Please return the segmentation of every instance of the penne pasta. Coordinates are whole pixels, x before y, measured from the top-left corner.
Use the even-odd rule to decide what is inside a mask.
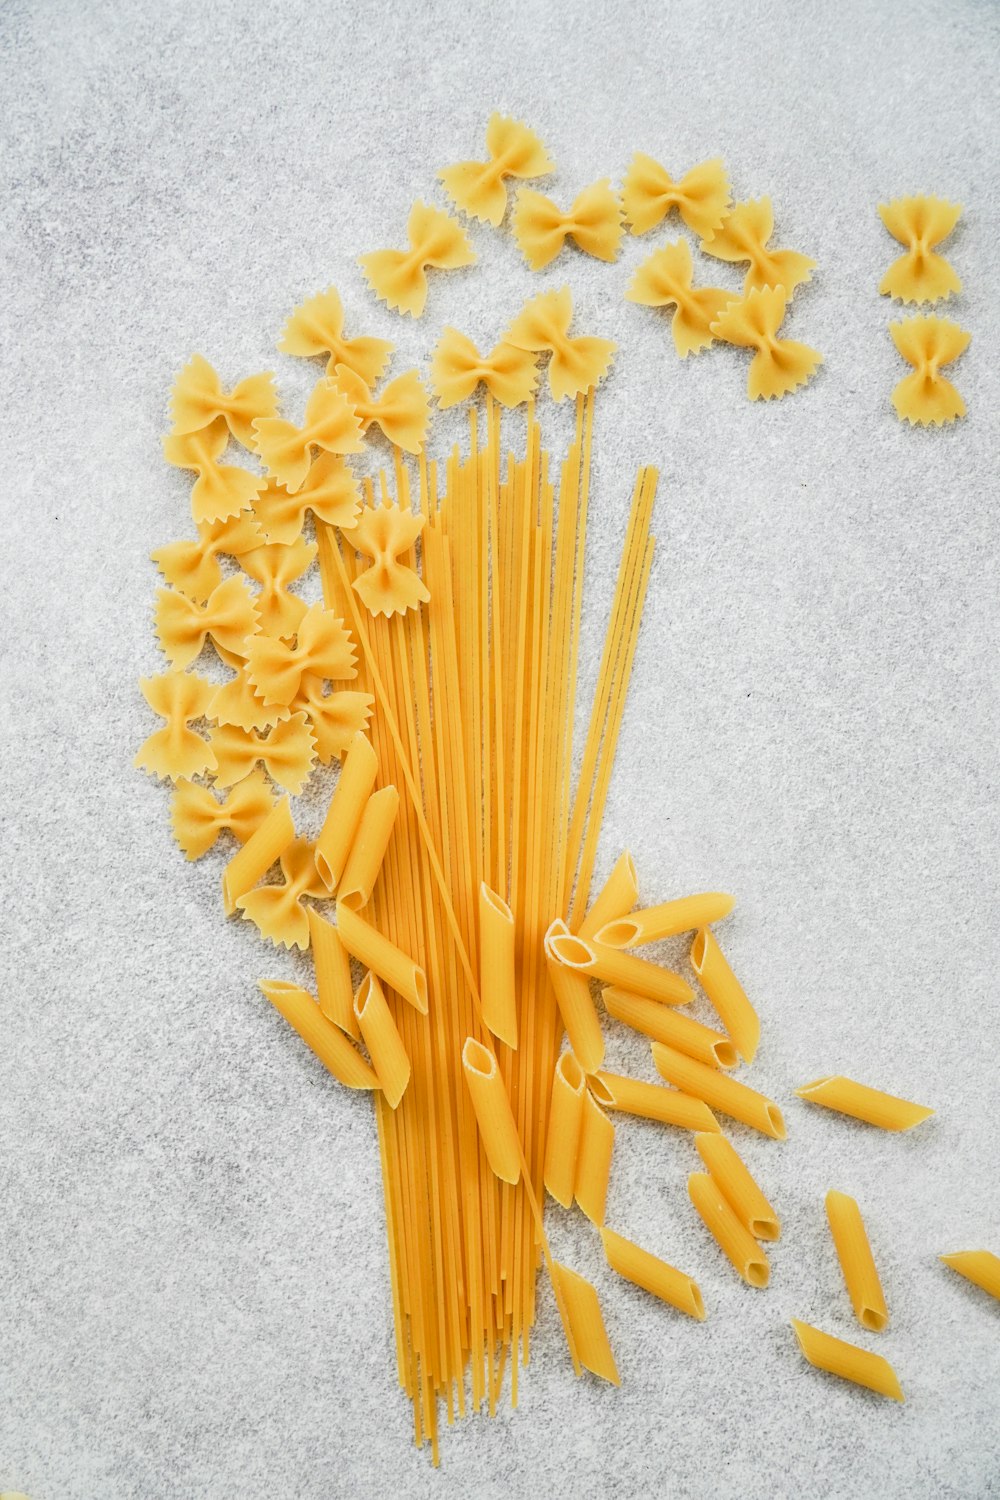
[[[354,1013],[374,1070],[386,1100],[393,1110],[397,1107],[408,1085],[411,1074],[410,1061],[378,980],[370,971],[362,981],[354,1002]]]
[[[287,981],[259,981],[262,992],[297,1032],[332,1075],[347,1087],[355,1089],[378,1089],[379,1079],[353,1043],[340,1028],[325,1018],[311,996],[301,988]]]
[[[462,1066],[487,1159],[494,1174],[504,1181],[515,1185],[521,1176],[521,1150],[516,1126],[507,1093],[494,1054],[470,1036],[465,1042],[462,1053]]]
[[[819,1078],[795,1091],[798,1097],[889,1131],[904,1131],[912,1128],[933,1114],[934,1110],[855,1082],[840,1075],[832,1075]]]
[[[584,1073],[572,1052],[563,1052],[558,1059],[554,1072],[543,1178],[546,1189],[566,1209],[573,1203],[585,1100],[586,1081]]]
[[[940,1255],[940,1259],[959,1274],[1000,1301],[1000,1257],[986,1250],[977,1250]]]
[[[663,1078],[680,1090],[706,1102],[711,1108],[729,1116],[775,1139],[785,1139],[787,1134],[781,1111],[774,1101],[725,1074],[658,1042],[652,1042],[651,1047],[655,1066]]]
[[[688,1189],[691,1200],[706,1226],[743,1280],[756,1289],[763,1289],[769,1284],[770,1267],[766,1256],[750,1233],[740,1221],[713,1178],[705,1173],[691,1173],[688,1178]]]
[[[337,927],[322,917],[314,906],[306,908],[315,970],[320,1011],[344,1031],[356,1039],[361,1036],[354,1010],[354,999],[349,956],[340,939]]]
[[[252,889],[296,837],[288,798],[284,797],[276,805],[240,850],[229,861],[222,872],[222,888],[224,908],[227,917],[235,914],[237,901]]]
[[[825,1205],[831,1232],[845,1282],[855,1315],[863,1327],[869,1331],[883,1331],[888,1323],[888,1313],[883,1292],[859,1206],[852,1197],[831,1189],[826,1196]]]
[[[606,1092],[608,1107],[629,1114],[697,1132],[718,1131],[720,1127],[707,1104],[678,1090],[602,1071],[598,1077]]]
[[[638,898],[637,877],[632,856],[626,851],[619,858],[605,883],[579,927],[577,935],[586,941],[593,937],[599,928],[631,911]]]
[[[337,905],[337,926],[341,942],[349,954],[370,970],[423,1014],[428,1014],[428,999],[426,978],[423,969],[355,911],[352,907]]]
[[[515,925],[512,911],[506,902],[484,882],[480,886],[479,920],[480,940],[480,986],[483,1020],[492,1034],[511,1048],[517,1048],[517,1019],[515,969]]]
[[[394,828],[399,805],[399,795],[395,787],[390,785],[373,792],[367,799],[339,884],[338,903],[347,903],[358,909],[368,905]]]
[[[741,1223],[756,1240],[777,1241],[780,1236],[780,1222],[777,1215],[730,1142],[720,1133],[696,1134],[695,1146],[711,1177]]]
[[[617,1274],[697,1320],[705,1321],[705,1310],[700,1289],[692,1279],[646,1250],[604,1226],[600,1231],[608,1264]]]
[[[587,1074],[597,1073],[603,1061],[605,1044],[597,1011],[590,993],[589,980],[573,961],[581,955],[588,957],[588,947],[570,933],[562,919],[555,919],[545,933],[544,948],[548,971],[561,1017],[572,1049],[579,1063]]]
[[[901,1402],[905,1399],[894,1369],[884,1358],[821,1331],[813,1326],[793,1318],[792,1323],[802,1354],[810,1364],[819,1369]]]
[[[316,846],[316,864],[322,880],[331,893],[335,891],[344,869],[370,794],[374,786],[378,767],[377,755],[363,732],[357,731],[342,766]]]
[[[590,1282],[566,1266],[555,1262],[554,1268],[564,1302],[579,1363],[593,1373],[615,1385],[620,1385],[620,1378],[608,1338],[596,1291]]]
[[[574,1196],[579,1207],[598,1228],[604,1221],[614,1139],[614,1127],[589,1088],[584,1093],[574,1188]]]
[[[636,995],[670,1005],[685,1004],[693,998],[693,991],[682,977],[665,968],[620,950],[602,946],[568,934],[554,933],[550,926],[552,952],[565,966],[584,975],[595,977]]]
[[[601,992],[605,1007],[611,1016],[654,1040],[670,1045],[712,1067],[733,1068],[739,1061],[736,1049],[728,1037],[660,1002],[639,997],[614,987],[607,987]]]
[[[627,915],[617,916],[592,933],[596,941],[606,946],[621,948],[640,946],[704,927],[727,916],[735,905],[735,898],[727,894],[711,892],[689,896],[631,912]]]
[[[691,952],[692,965],[705,992],[715,1008],[726,1030],[744,1061],[749,1064],[753,1061],[760,1039],[760,1020],[721,951],[713,933],[706,928],[701,928],[696,935]]]

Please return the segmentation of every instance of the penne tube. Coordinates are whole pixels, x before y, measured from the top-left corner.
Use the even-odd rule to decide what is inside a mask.
[[[340,1028],[325,1018],[311,996],[301,988],[287,981],[260,981],[260,989],[336,1079],[351,1089],[378,1089],[379,1079],[353,1043]]]
[[[394,826],[399,806],[399,795],[395,787],[390,785],[373,792],[367,799],[339,884],[338,902],[351,904],[356,910],[366,906],[370,900]]]
[[[795,1091],[798,1097],[889,1131],[904,1131],[912,1128],[933,1114],[934,1110],[871,1088],[839,1075],[830,1075],[819,1078]]]
[[[615,1110],[696,1132],[719,1131],[720,1127],[708,1105],[699,1099],[672,1088],[601,1071],[598,1077],[608,1096],[608,1105]]]
[[[943,1262],[965,1278],[995,1298],[1000,1299],[1000,1257],[986,1250],[948,1253],[939,1257]]]
[[[749,1064],[753,1061],[760,1040],[760,1022],[757,1014],[721,951],[713,933],[703,927],[696,935],[691,952],[691,962],[702,987],[718,1013],[724,1027],[744,1061]]]
[[[663,1078],[680,1090],[706,1102],[711,1108],[731,1117],[775,1139],[785,1139],[787,1134],[781,1110],[775,1102],[731,1077],[659,1042],[653,1042],[651,1046],[655,1066]]]
[[[224,908],[227,917],[235,913],[237,900],[251,890],[295,838],[295,831],[287,795],[278,802],[247,842],[228,862],[222,873],[222,888]]]
[[[735,905],[735,898],[726,894],[713,892],[689,896],[631,912],[608,922],[592,934],[597,942],[616,948],[632,948],[702,928],[727,916]]]
[[[604,1226],[600,1231],[608,1265],[620,1276],[697,1320],[705,1321],[705,1310],[700,1289],[692,1279],[646,1250]]]
[[[600,927],[632,910],[638,898],[637,877],[632,856],[626,851],[620,856],[607,880],[578,928],[578,935],[586,941],[595,934]]]
[[[756,1289],[764,1289],[768,1284],[771,1271],[766,1256],[748,1230],[741,1224],[734,1211],[711,1176],[705,1173],[691,1173],[688,1178],[688,1189],[691,1200],[706,1226],[743,1280]]]
[[[590,949],[578,939],[572,936],[561,919],[555,919],[545,933],[544,948],[548,971],[560,1013],[572,1050],[586,1074],[595,1074],[603,1062],[605,1043],[597,1011],[590,993],[589,980],[572,961],[581,956],[588,958]]]
[[[369,970],[362,982],[354,1002],[354,1012],[366,1048],[385,1098],[392,1109],[397,1107],[407,1087],[411,1074],[410,1061],[378,979]]]
[[[682,977],[660,966],[620,950],[604,947],[572,935],[553,932],[555,922],[549,930],[552,951],[561,963],[583,975],[592,976],[636,995],[670,1005],[684,1004],[693,998],[693,991]]]
[[[555,1262],[553,1268],[558,1280],[579,1362],[593,1373],[615,1385],[620,1385],[620,1378],[608,1338],[596,1291],[590,1282],[564,1265]]]
[[[792,1323],[802,1354],[810,1364],[819,1369],[901,1402],[905,1399],[894,1369],[883,1357],[825,1333],[813,1326],[793,1318]]]
[[[462,1065],[486,1155],[492,1171],[502,1180],[515,1185],[521,1176],[521,1151],[518,1134],[508,1096],[494,1056],[487,1048],[469,1036],[463,1046]]]
[[[321,878],[331,893],[335,891],[346,864],[370,794],[374,786],[378,767],[377,758],[370,743],[361,730],[355,734],[343,763],[316,846],[316,865]]]
[[[511,1048],[517,1048],[517,1024],[515,962],[515,925],[512,911],[506,902],[484,882],[480,886],[479,920],[480,940],[480,988],[483,1020],[492,1034]]]
[[[427,1014],[428,1000],[426,977],[423,969],[355,911],[351,906],[337,906],[337,925],[340,939],[347,952],[370,970],[423,1014]]]
[[[780,1236],[780,1222],[777,1215],[731,1144],[722,1133],[706,1133],[695,1136],[695,1147],[713,1180],[740,1222],[756,1240],[777,1241]]]
[[[659,1002],[635,996],[614,987],[606,987],[602,994],[605,1007],[611,1016],[652,1039],[668,1044],[712,1067],[733,1068],[739,1061],[736,1048],[727,1036]]]
[[[573,1203],[587,1080],[572,1052],[565,1052],[560,1055],[554,1071],[549,1122],[543,1178],[546,1189],[565,1209]]]
[[[341,941],[337,928],[310,905],[307,909],[311,947],[315,970],[320,1011],[344,1031],[356,1039],[361,1037],[354,1011],[354,999],[349,956]]]
[[[574,1196],[578,1205],[591,1222],[600,1227],[604,1221],[614,1139],[614,1126],[588,1088],[584,1093],[574,1189]]]
[[[888,1323],[888,1313],[882,1288],[859,1206],[852,1197],[831,1189],[826,1195],[825,1206],[832,1236],[855,1316],[864,1328],[870,1331],[883,1331]]]

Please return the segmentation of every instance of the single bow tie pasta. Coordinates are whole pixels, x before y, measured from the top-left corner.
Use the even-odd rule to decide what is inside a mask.
[[[690,248],[686,241],[678,241],[655,252],[638,269],[625,295],[628,301],[654,307],[673,305],[676,309],[671,322],[672,335],[677,353],[684,358],[709,346],[715,340],[710,325],[735,298],[730,290],[712,287],[694,288],[692,284],[693,268]]]
[[[293,493],[273,479],[266,481],[255,499],[253,514],[267,543],[289,547],[301,535],[308,511],[316,519],[345,531],[354,527],[361,504],[361,493],[358,481],[342,455],[321,451],[310,466],[302,483]]]
[[[748,371],[747,392],[751,400],[782,397],[810,380],[822,362],[822,354],[806,345],[790,340],[776,338],[784,318],[787,304],[786,294],[782,286],[751,291],[743,300],[732,302],[710,327],[715,337],[732,344],[756,350]]]
[[[203,604],[212,592],[224,579],[218,561],[218,555],[238,557],[260,546],[265,539],[255,513],[242,512],[227,519],[199,523],[197,541],[181,540],[159,547],[150,554],[168,584],[192,600]]]
[[[262,484],[261,477],[240,466],[220,465],[218,461],[228,445],[230,433],[225,416],[220,416],[207,427],[197,432],[167,435],[163,440],[163,453],[167,462],[179,468],[193,470],[198,476],[191,493],[191,515],[197,525],[233,518],[250,507]]]
[[[220,417],[224,419],[233,437],[251,452],[254,447],[253,423],[259,417],[274,416],[278,410],[273,376],[270,372],[242,379],[228,395],[223,390],[219,376],[209,362],[199,355],[194,355],[175,380],[171,401],[174,434],[187,434],[202,430]]]
[[[922,196],[897,199],[879,206],[878,211],[884,225],[894,238],[907,247],[906,253],[891,264],[879,285],[879,292],[906,303],[935,303],[963,290],[961,280],[945,257],[932,249],[951,234],[962,212],[961,206],[936,197]]]
[[[749,262],[744,284],[744,294],[770,287],[782,287],[789,301],[796,287],[810,280],[817,262],[792,250],[768,250],[767,244],[773,232],[773,212],[770,198],[766,197],[738,204],[726,218],[720,228],[701,243],[701,250],[707,254],[727,262]]]
[[[917,425],[935,425],[949,423],[966,414],[965,402],[956,387],[940,373],[941,367],[950,364],[964,352],[971,340],[971,334],[952,321],[935,315],[918,315],[890,325],[890,333],[897,350],[907,362],[914,366],[914,371],[898,383],[892,395],[893,406],[901,419]]]
[[[428,290],[426,269],[453,270],[473,264],[477,258],[460,224],[446,213],[418,201],[411,210],[407,225],[408,251],[385,250],[371,252],[360,257],[358,262],[371,289],[389,308],[414,317],[423,316]]]
[[[444,169],[438,174],[446,192],[459,209],[472,217],[498,227],[502,221],[507,207],[506,178],[529,179],[549,175],[555,168],[538,136],[521,122],[494,113],[487,124],[486,143],[490,158],[487,162],[467,161]]]
[[[371,614],[389,616],[415,608],[430,598],[429,591],[414,569],[398,559],[412,548],[424,526],[424,517],[403,510],[398,506],[382,505],[364,509],[351,539],[354,547],[373,560],[371,566],[354,580],[353,587]]]
[[[609,179],[605,178],[581,192],[568,212],[564,214],[552,200],[535,191],[522,188],[518,193],[513,222],[514,236],[530,268],[535,271],[541,270],[559,255],[567,238],[572,239],[579,249],[592,257],[609,262],[616,260],[624,230],[621,202],[610,186]]]
[[[335,371],[336,383],[350,403],[361,424],[361,432],[365,434],[373,423],[379,427],[388,441],[410,454],[418,454],[423,448],[430,417],[428,392],[415,369],[390,381],[378,397],[374,397],[365,381],[346,366],[338,365]]]
[[[257,451],[270,476],[293,494],[301,488],[310,470],[314,448],[338,455],[358,453],[363,450],[360,423],[347,399],[330,378],[322,378],[315,386],[308,400],[302,427],[282,418],[259,419],[254,423]]]
[[[582,394],[598,385],[610,367],[617,345],[612,341],[595,337],[570,337],[568,331],[572,320],[573,310],[569,287],[542,293],[528,302],[506,332],[506,341],[530,352],[549,352],[551,356],[548,373],[550,392],[556,401]]]
[[[446,327],[433,353],[430,372],[431,385],[442,409],[450,408],[471,398],[482,383],[491,397],[508,409],[520,405],[535,393],[538,376],[535,355],[508,342],[499,342],[488,356],[482,356],[471,340],[454,328]]]
[[[247,842],[275,805],[264,773],[257,771],[236,784],[220,804],[209,789],[189,781],[182,781],[177,784],[171,799],[171,826],[176,840],[188,860],[199,859],[213,847],[222,832],[230,831],[241,845]]]
[[[675,181],[661,164],[647,154],[636,152],[625,179],[622,195],[625,215],[633,235],[643,234],[656,227],[675,207],[686,226],[707,239],[720,227],[731,200],[729,181],[721,158],[707,161],[689,170],[679,181]]]
[[[166,721],[165,727],[152,733],[141,746],[135,758],[134,765],[160,778],[176,780],[205,774],[214,768],[215,758],[211,746],[198,734],[188,727],[191,722],[205,716],[214,690],[213,684],[197,675],[175,670],[149,679],[140,680],[139,687],[152,711]]]
[[[370,386],[375,384],[383,375],[395,346],[391,342],[371,337],[346,337],[343,332],[344,316],[342,303],[337,290],[332,287],[308,299],[295,309],[285,325],[278,347],[284,353],[300,357],[328,356],[327,374],[333,375],[337,365],[344,365]]]

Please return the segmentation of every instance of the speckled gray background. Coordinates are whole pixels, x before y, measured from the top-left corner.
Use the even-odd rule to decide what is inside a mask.
[[[1000,1243],[996,1147],[997,676],[996,533],[1000,334],[999,10],[987,0],[638,5],[370,5],[6,0],[0,9],[0,332],[3,344],[3,895],[4,981],[0,1006],[0,1483],[41,1500],[325,1500],[338,1496],[976,1497],[1000,1493],[1000,1309],[937,1264],[938,1250]],[[592,681],[635,464],[660,464],[656,560],[601,853],[601,871],[628,844],[650,901],[700,887],[732,888],[742,900],[724,940],[765,1021],[755,1080],[787,1104],[787,1145],[734,1133],[787,1223],[766,1294],[743,1288],[706,1238],[683,1191],[691,1142],[648,1124],[619,1126],[610,1221],[699,1277],[710,1319],[697,1326],[610,1277],[588,1224],[551,1212],[555,1250],[597,1281],[623,1376],[622,1391],[571,1378],[547,1289],[520,1410],[446,1434],[439,1474],[410,1445],[410,1409],[396,1389],[380,1188],[370,1104],[328,1080],[254,989],[259,973],[289,971],[217,906],[218,858],[188,867],[168,838],[165,791],[130,769],[135,747],[152,726],[134,679],[155,669],[148,550],[185,529],[187,482],[159,459],[169,379],[194,348],[229,378],[274,365],[293,410],[307,378],[273,347],[294,302],[334,281],[355,327],[400,339],[400,363],[423,361],[444,321],[492,339],[530,289],[572,284],[584,329],[617,337],[621,356],[598,407],[582,702]],[[779,241],[815,255],[821,271],[796,300],[788,329],[827,355],[810,388],[770,408],[745,401],[745,356],[721,348],[681,365],[658,316],[621,300],[632,269],[667,232],[629,243],[613,269],[572,254],[532,279],[508,238],[477,228],[478,267],[434,281],[424,321],[407,325],[366,296],[353,256],[399,240],[408,206],[447,161],[474,154],[493,107],[534,122],[559,162],[558,197],[650,150],[676,169],[722,152],[739,195],[774,194]],[[949,432],[905,430],[887,404],[902,367],[885,332],[893,312],[874,288],[894,249],[874,213],[878,199],[927,189],[968,206],[948,250],[967,287],[953,311],[974,337],[955,373],[971,415]],[[821,1376],[799,1360],[787,1318],[800,1314],[847,1338],[855,1332],[824,1223],[821,1194],[831,1184],[858,1195],[866,1211],[893,1318],[878,1347],[895,1362],[909,1399],[902,1409]],[[938,1106],[937,1117],[910,1137],[881,1136],[790,1100],[797,1083],[840,1069]],[[645,1050],[614,1028],[612,1061],[645,1069]],[[732,269],[698,261],[700,278],[737,285]],[[547,434],[560,445],[565,416],[544,406]]]

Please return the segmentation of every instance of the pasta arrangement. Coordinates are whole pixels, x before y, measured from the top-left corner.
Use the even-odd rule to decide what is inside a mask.
[[[392,345],[345,330],[345,307],[333,287],[308,298],[288,317],[278,347],[288,356],[325,362],[300,418],[283,414],[270,372],[226,386],[206,359],[195,355],[175,379],[164,458],[194,473],[190,510],[196,537],[159,547],[154,629],[167,666],[139,686],[162,725],[140,747],[135,765],[171,783],[170,828],[188,861],[231,843],[220,878],[223,913],[250,923],[270,946],[310,955],[312,985],[265,976],[260,992],[341,1085],[372,1095],[381,1157],[399,1380],[413,1402],[415,1440],[439,1456],[440,1420],[497,1406],[508,1369],[512,1403],[529,1356],[540,1267],[551,1283],[573,1369],[620,1381],[596,1287],[551,1256],[544,1223],[545,1193],[599,1230],[609,1269],[693,1320],[708,1317],[697,1281],[605,1221],[616,1129],[633,1116],[685,1133],[703,1168],[688,1176],[690,1207],[745,1284],[764,1290],[781,1219],[723,1131],[724,1119],[781,1142],[788,1133],[779,1103],[733,1075],[757,1056],[762,1025],[714,931],[735,905],[730,894],[708,891],[642,907],[632,857],[623,852],[600,891],[592,893],[597,848],[652,564],[656,469],[643,467],[636,478],[578,774],[573,746],[597,389],[616,355],[611,339],[573,331],[573,296],[566,286],[529,299],[485,355],[460,330],[446,327],[430,357],[429,385],[413,370],[386,381]],[[777,335],[790,297],[813,265],[793,252],[766,250],[772,227],[768,201],[735,207],[721,162],[708,162],[676,182],[650,158],[635,158],[620,203],[605,179],[563,213],[534,190],[518,190],[514,231],[530,263],[547,264],[571,238],[587,253],[613,260],[627,216],[633,234],[647,232],[674,209],[721,259],[750,261],[743,296],[692,286],[692,254],[682,241],[656,252],[634,279],[632,300],[674,307],[674,344],[685,355],[717,339],[752,348],[750,395],[782,394],[811,377],[820,356]],[[391,308],[419,317],[428,291],[427,271],[471,265],[476,256],[459,222],[439,209],[417,203],[408,222],[409,249],[362,257],[367,283]],[[523,125],[494,115],[487,130],[488,158],[442,172],[444,187],[461,212],[496,226],[507,208],[506,179],[536,178],[553,170],[541,141]],[[889,1315],[858,1205],[833,1192],[826,1204],[852,1307],[865,1330],[882,1330]],[[802,1098],[887,1130],[910,1130],[932,1111],[847,1079],[828,1076],[800,1089]],[[902,1399],[887,1361],[796,1322],[802,1353],[818,1367]],[[647,1038],[658,1084],[605,1068],[605,1017]],[[711,1026],[683,1012],[697,992],[684,976],[634,950],[688,933],[691,973],[716,1014]],[[469,402],[467,449],[439,461],[427,452],[433,397],[442,409]],[[561,459],[545,448],[535,400],[572,401],[573,438]],[[961,1274],[998,1296],[1000,1262],[981,1251],[943,1257]],[[323,776],[326,814],[311,833],[290,801]],[[503,409],[523,407],[524,451],[506,451]],[[323,599],[310,605],[296,587],[316,567]],[[244,450],[242,463],[223,463],[230,441]],[[373,474],[353,464],[380,455]]]

